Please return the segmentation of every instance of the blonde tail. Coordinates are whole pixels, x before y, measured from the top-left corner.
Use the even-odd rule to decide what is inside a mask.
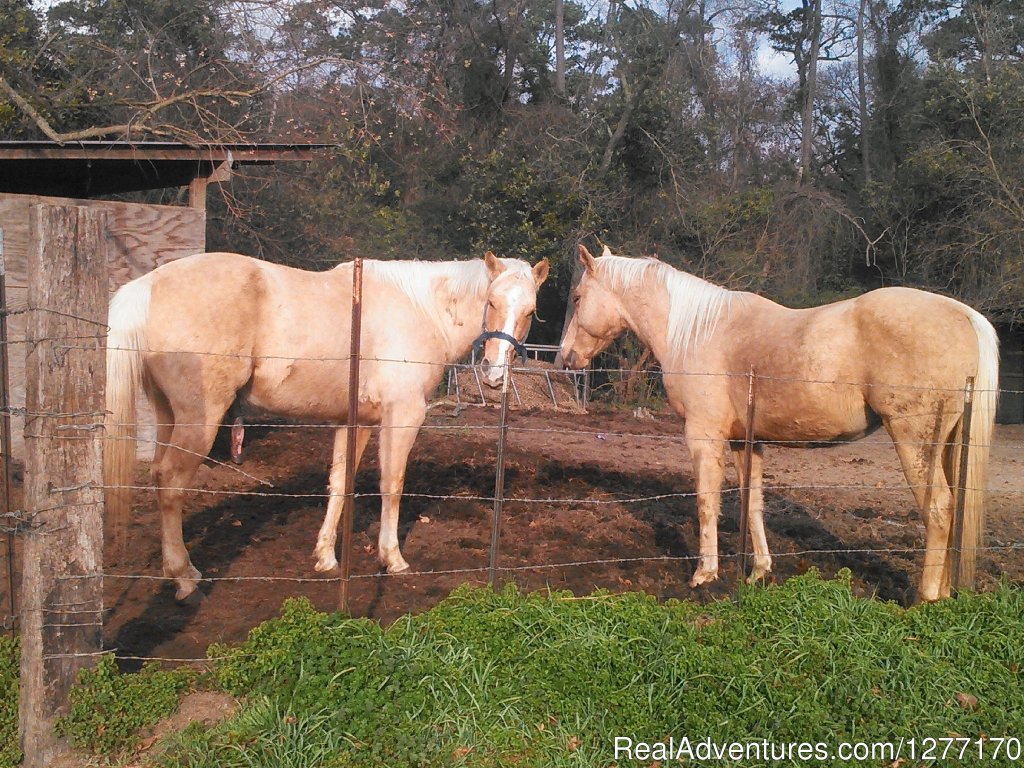
[[[142,353],[145,348],[145,332],[150,296],[150,282],[142,278],[125,285],[114,294],[109,307],[106,364],[106,432],[104,446],[104,474],[106,517],[117,551],[123,554],[126,550],[128,520],[131,508],[131,487],[136,455],[136,398],[143,374]]]
[[[991,445],[999,391],[998,367],[998,339],[995,329],[983,316],[971,310],[970,318],[977,334],[979,351],[978,369],[975,377],[967,472],[964,481],[965,494],[963,535],[961,555],[960,578],[962,583],[973,584],[975,579],[977,550],[984,545],[985,513],[985,499],[987,484],[987,466]],[[959,459],[955,467],[959,471]],[[957,477],[957,488],[961,479]]]

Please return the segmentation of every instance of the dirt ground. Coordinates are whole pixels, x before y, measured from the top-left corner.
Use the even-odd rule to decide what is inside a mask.
[[[690,458],[681,437],[681,423],[671,414],[594,408],[586,415],[534,410],[511,412],[507,444],[506,497],[501,528],[499,580],[516,582],[522,589],[642,590],[662,598],[716,599],[731,594],[735,582],[738,506],[735,472],[729,471],[720,527],[721,579],[697,590],[687,586],[697,551],[697,525]],[[276,614],[285,597],[305,595],[324,611],[337,606],[338,580],[313,572],[312,548],[322,517],[331,438],[330,430],[288,426],[248,428],[243,466],[209,463],[200,470],[196,485],[213,493],[190,493],[186,503],[185,538],[195,565],[212,581],[202,584],[202,599],[177,603],[172,585],[160,578],[159,529],[151,491],[137,495],[128,557],[118,561],[108,552],[105,642],[124,656],[175,658],[203,657],[209,643],[242,641],[252,627]],[[376,437],[371,441],[357,484],[357,499],[351,589],[352,613],[388,622],[405,613],[425,611],[462,583],[486,584],[499,412],[495,407],[435,407],[417,441],[410,460],[400,528],[403,552],[414,573],[393,577],[380,573],[375,551],[378,523]],[[776,558],[773,579],[781,580],[815,567],[828,576],[848,566],[860,594],[912,603],[921,565],[924,530],[888,437],[881,431],[858,443],[814,450],[769,448],[765,454],[768,542]],[[1016,582],[1024,581],[1022,472],[1024,427],[1003,425],[997,429],[991,472],[987,551],[979,561],[979,588],[989,588],[1003,575]],[[146,481],[146,466],[139,465],[139,480]]]

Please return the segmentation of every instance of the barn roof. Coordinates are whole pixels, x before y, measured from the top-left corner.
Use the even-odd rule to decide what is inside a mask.
[[[90,141],[61,144],[50,141],[0,141],[0,193],[28,194],[85,198],[128,192],[191,185],[196,179],[209,179],[219,172],[223,173],[238,165],[259,165],[285,161],[311,161],[314,150],[329,148],[324,144],[228,144],[192,145],[170,142],[122,142]]]

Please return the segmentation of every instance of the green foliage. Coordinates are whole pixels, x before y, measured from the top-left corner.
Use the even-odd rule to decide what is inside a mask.
[[[879,266],[897,281],[949,291],[982,310],[1007,319],[1024,313],[1020,252],[1024,244],[1022,185],[1017,169],[1023,157],[1019,137],[1024,129],[1024,76],[1018,67],[999,66],[990,78],[978,79],[950,65],[931,67],[920,86],[923,108],[928,114],[904,148],[900,173],[890,181],[866,186],[862,198],[869,217],[887,232],[879,245]]]
[[[58,720],[57,731],[77,748],[105,755],[117,754],[135,745],[139,730],[175,712],[181,694],[190,686],[195,674],[189,669],[163,670],[154,664],[145,666],[139,674],[123,675],[118,673],[113,655],[103,655],[95,668],[82,671],[70,695],[70,712]]]
[[[504,256],[535,261],[546,256],[558,263],[565,251],[564,246],[584,216],[586,204],[576,187],[570,184],[557,167],[546,164],[545,159],[521,154],[526,148],[495,150],[482,157],[468,156],[465,160],[461,181],[466,191],[461,211],[462,224],[470,231],[473,250],[480,251],[490,248]]]
[[[156,762],[164,768],[184,766],[505,766],[608,766],[615,734],[653,741],[672,735],[726,741],[814,742],[881,741],[948,734],[1014,736],[1024,727],[1023,661],[1024,593],[1014,586],[910,609],[852,596],[848,571],[832,582],[811,573],[777,587],[744,589],[740,603],[659,602],[647,595],[540,593],[461,588],[427,614],[402,619],[386,630],[371,622],[318,613],[306,600],[287,600],[280,618],[261,625],[237,648],[213,647],[209,655],[227,658],[216,666],[215,683],[250,702],[234,719],[208,729],[196,725],[164,742]]]
[[[20,762],[22,756],[18,744],[18,707],[19,675],[19,644],[17,640],[8,636],[2,636],[0,640],[0,768],[12,768]]]

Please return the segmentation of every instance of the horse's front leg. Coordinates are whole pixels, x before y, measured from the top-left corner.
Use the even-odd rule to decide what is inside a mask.
[[[403,490],[408,457],[426,415],[425,402],[397,406],[387,409],[382,420],[380,444],[380,458],[382,510],[378,546],[378,557],[389,573],[400,573],[410,567],[401,554],[398,537],[399,505]]]
[[[702,435],[696,437],[688,433],[687,441],[693,460],[696,476],[696,482],[700,555],[698,567],[691,579],[690,586],[695,587],[716,580],[718,576],[718,520],[720,511],[721,488],[724,477],[724,462],[725,440]]]
[[[763,447],[758,443],[752,446],[751,457],[748,528],[750,533],[754,551],[754,564],[750,575],[747,580],[749,584],[764,578],[771,571],[772,562],[766,538],[763,514],[764,503],[763,490]],[[744,480],[744,448],[733,448],[733,458],[741,488]],[[745,535],[741,530],[740,535]]]
[[[325,517],[317,538],[314,555],[317,559],[315,570],[319,572],[330,571],[337,567],[336,546],[337,528],[346,502],[347,456],[347,443],[348,427],[340,427],[335,431],[331,467],[328,486],[329,496]],[[357,469],[370,436],[370,427],[356,427],[356,447],[354,465]]]

